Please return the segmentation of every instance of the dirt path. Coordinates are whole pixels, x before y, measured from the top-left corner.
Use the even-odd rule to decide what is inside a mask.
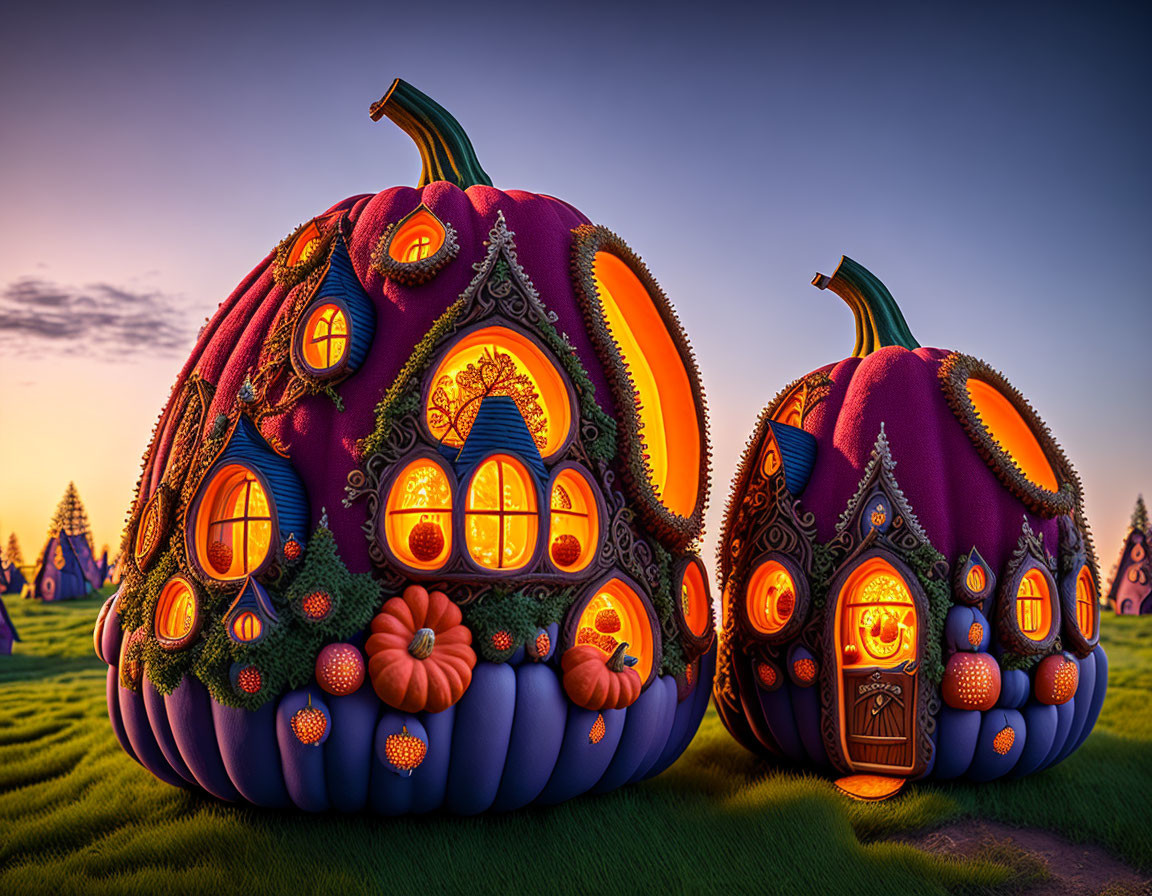
[[[1055,834],[1034,829],[1016,828],[994,822],[969,819],[918,835],[896,839],[931,853],[942,855],[985,858],[1017,869],[1019,891],[1034,896],[1101,896],[1147,896],[1152,893],[1152,881],[1115,858],[1098,846],[1072,843]]]

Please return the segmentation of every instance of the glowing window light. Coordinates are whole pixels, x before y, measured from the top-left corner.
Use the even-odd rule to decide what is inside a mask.
[[[488,569],[515,570],[527,565],[535,550],[539,523],[535,489],[527,469],[518,460],[506,455],[497,455],[487,460],[478,467],[469,485],[465,510],[465,537],[469,553],[475,562]]]
[[[553,562],[564,571],[573,572],[585,568],[591,561],[598,546],[599,523],[596,503],[591,486],[583,475],[575,469],[566,468],[557,475],[553,483],[550,500],[549,552]]]
[[[894,667],[917,658],[917,619],[914,601],[906,583],[899,573],[881,558],[871,558],[851,574],[844,586],[838,610],[838,638],[843,666]]]
[[[692,561],[685,568],[680,587],[681,612],[688,630],[696,637],[702,637],[707,630],[710,619],[709,595],[700,564]]]
[[[473,331],[459,340],[443,358],[432,377],[425,419],[433,436],[450,447],[463,446],[484,398],[491,396],[507,396],[513,399],[541,455],[546,458],[556,453],[565,443],[571,426],[572,414],[567,387],[558,370],[531,339],[505,327],[493,326]]]
[[[236,616],[232,623],[232,633],[237,641],[244,642],[250,642],[258,639],[262,632],[262,623],[259,617],[251,611],[245,610]]]
[[[1051,628],[1050,590],[1048,584],[1042,574],[1037,569],[1031,569],[1023,576],[1017,589],[1016,602],[1016,616],[1019,629],[1029,640],[1042,641],[1047,637]]]
[[[271,507],[264,485],[252,470],[241,464],[229,464],[220,469],[211,479],[200,502],[196,524],[196,542],[197,556],[201,566],[212,578],[223,581],[240,579],[259,570],[269,556],[273,530]]]
[[[443,566],[451,552],[451,535],[452,491],[448,477],[439,464],[432,459],[422,458],[409,463],[396,478],[390,489],[385,511],[385,535],[390,549],[402,562],[416,569],[431,570]]]
[[[985,588],[987,583],[987,579],[983,568],[978,565],[973,565],[969,570],[966,575],[965,583],[969,591],[974,594],[980,594]]]
[[[653,667],[655,637],[648,614],[640,598],[635,591],[619,579],[613,578],[600,587],[581,612],[577,628],[577,645],[589,643],[609,657],[621,641],[627,643],[626,653],[637,658],[635,668],[642,682],[647,681]],[[612,621],[612,625],[604,625],[607,619]],[[611,628],[610,632],[600,631],[604,628]]]
[[[971,376],[966,383],[968,395],[984,427],[1016,464],[1027,479],[1036,485],[1055,493],[1059,487],[1056,476],[1039,441],[1028,424],[1012,404],[996,388]]]
[[[173,578],[163,587],[158,601],[154,619],[154,628],[157,639],[170,646],[178,646],[192,634],[197,622],[197,602],[194,594],[187,582],[180,578]]]
[[[1079,572],[1076,582],[1076,599],[1077,623],[1081,633],[1086,640],[1091,640],[1094,635],[1096,595],[1095,586],[1090,572],[1087,566],[1083,566]]]
[[[649,481],[656,496],[667,509],[683,517],[692,513],[698,497],[700,466],[700,425],[688,373],[669,332],[644,284],[624,261],[609,252],[599,251],[594,256],[593,274],[606,322],[638,394],[639,431],[646,448]]]
[[[415,263],[435,255],[444,244],[446,234],[443,225],[428,209],[420,208],[403,222],[388,244],[388,253],[395,261],[403,263]]]
[[[307,320],[300,348],[305,362],[313,370],[319,372],[327,371],[339,365],[347,353],[349,341],[349,331],[347,315],[340,306],[334,303],[324,303],[312,310]]]
[[[769,560],[758,566],[752,576],[746,590],[746,605],[748,618],[754,628],[764,634],[774,634],[782,630],[792,617],[796,603],[796,585],[790,572],[777,560]]]

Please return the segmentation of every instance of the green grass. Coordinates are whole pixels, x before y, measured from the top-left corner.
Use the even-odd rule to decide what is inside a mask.
[[[1148,760],[1152,739],[1152,619],[1106,619],[1105,637],[1112,664],[1109,697],[1096,730],[1081,750],[1056,769],[1018,781],[978,785],[910,785],[906,794],[882,804],[850,803],[821,777],[771,767],[739,748],[710,711],[688,753],[660,778],[606,796],[583,798],[555,808],[471,819],[440,817],[395,820],[279,813],[227,805],[159,782],[120,751],[105,717],[103,664],[92,653],[90,632],[101,601],[96,597],[54,606],[9,599],[9,609],[24,639],[0,664],[0,889],[15,893],[394,892],[400,893],[635,892],[877,893],[1009,893],[1042,877],[1029,854],[1007,848],[981,850],[967,860],[945,859],[887,839],[973,815],[1056,831],[1074,840],[1098,843],[1146,873],[1152,868],[1152,844],[1144,826],[1152,791]]]

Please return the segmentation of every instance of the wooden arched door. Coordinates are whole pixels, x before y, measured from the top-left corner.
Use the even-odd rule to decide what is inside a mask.
[[[907,577],[884,557],[874,555],[863,560],[842,578],[835,609],[835,644],[838,660],[838,698],[839,728],[845,761],[855,770],[907,775],[917,767],[919,664],[924,620],[915,600]]]

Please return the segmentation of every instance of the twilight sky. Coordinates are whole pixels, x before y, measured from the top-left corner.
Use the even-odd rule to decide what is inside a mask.
[[[710,566],[731,475],[759,410],[787,381],[851,353],[854,329],[848,307],[808,283],[848,253],[884,279],[921,344],[962,349],[1001,369],[1045,419],[1083,477],[1104,576],[1115,560],[1137,491],[1152,495],[1152,421],[1145,386],[1152,371],[1152,296],[1139,267],[1152,251],[1149,16],[1127,7],[1055,10],[1056,4],[970,4],[946,13],[929,4],[805,4],[804,10],[775,10],[773,4],[662,4],[659,19],[612,4],[421,3],[226,5],[40,3],[9,8],[0,35],[0,503],[0,535],[16,530],[28,558],[42,546],[50,514],[71,478],[87,503],[97,542],[116,543],[149,434],[200,323],[274,244],[298,224],[346,196],[415,182],[420,166],[414,145],[392,124],[370,122],[367,107],[400,75],[439,101],[462,122],[495,186],[556,194],[622,235],[647,262],[680,312],[698,357],[711,411],[714,481],[704,558]]]

